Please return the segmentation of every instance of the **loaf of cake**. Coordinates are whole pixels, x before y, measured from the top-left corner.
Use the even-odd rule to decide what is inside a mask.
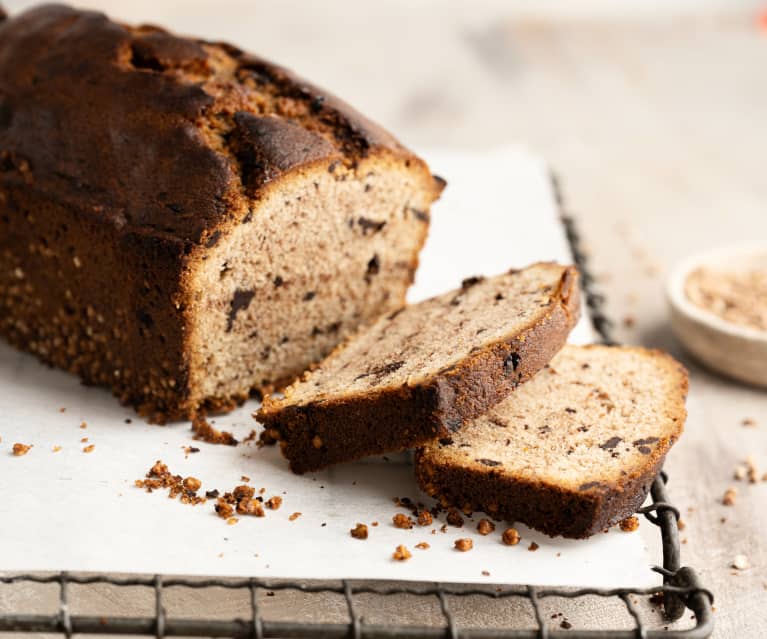
[[[681,435],[686,417],[687,371],[665,353],[640,348],[596,346],[581,347],[568,345],[539,373],[507,399],[449,436],[430,443],[416,453],[416,474],[419,486],[446,506],[458,507],[468,514],[481,510],[496,518],[522,523],[552,536],[586,538],[633,514],[641,506],[670,447]]]
[[[286,390],[284,398],[267,397],[257,416],[271,438],[278,439],[293,472],[301,473],[366,456],[409,449],[459,429],[464,421],[477,417],[507,396],[514,388],[541,369],[564,344],[579,315],[579,292],[576,269],[547,262],[488,278],[465,279],[461,288],[386,315],[348,340],[316,368]]]
[[[430,206],[445,184],[418,157],[341,101],[279,67],[227,44],[177,37],[157,27],[119,25],[100,14],[49,4],[0,21],[0,333],[12,344],[81,377],[87,383],[110,387],[119,398],[157,421],[187,417],[206,410],[227,410],[254,391],[293,379],[361,325],[403,305],[427,231]]]

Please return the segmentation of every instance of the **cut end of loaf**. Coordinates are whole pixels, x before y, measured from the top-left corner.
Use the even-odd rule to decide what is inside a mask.
[[[295,378],[363,324],[402,306],[418,262],[418,252],[426,236],[432,195],[423,183],[431,177],[410,169],[404,162],[388,158],[369,158],[352,171],[328,162],[299,172],[271,188],[252,219],[236,228],[202,253],[190,281],[190,307],[191,401],[199,403],[206,398],[244,397],[253,389],[263,389]]]
[[[632,514],[641,505],[667,453],[683,431],[688,376],[682,367],[666,354],[638,348],[593,346],[589,347],[567,346],[534,378],[505,401],[449,437],[428,445],[417,453],[416,472],[420,487],[446,504],[468,511],[484,511],[497,518],[521,522],[552,536],[587,537]]]

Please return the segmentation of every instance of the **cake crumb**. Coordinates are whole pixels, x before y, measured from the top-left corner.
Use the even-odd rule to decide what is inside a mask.
[[[621,530],[624,532],[632,532],[636,531],[639,527],[639,519],[635,516],[630,516],[620,521],[619,525]]]
[[[726,506],[731,506],[735,505],[737,497],[737,491],[734,487],[729,487],[725,492],[722,498],[722,504]]]
[[[240,514],[258,517],[264,517],[264,510],[261,502],[256,499],[244,498],[237,502],[236,511]]]
[[[473,548],[473,541],[468,538],[462,538],[455,540],[454,545],[456,550],[463,552],[467,552]]]
[[[185,488],[194,492],[198,491],[201,487],[202,483],[199,479],[191,476],[190,476],[183,479],[182,483]]]
[[[86,429],[87,427],[87,423],[84,421],[80,423],[79,428],[82,429]]]
[[[233,525],[238,523],[239,519],[236,517],[229,517],[227,520],[227,524],[229,525]]]
[[[482,570],[481,573],[484,576],[490,576],[490,572],[486,570]]]
[[[361,523],[357,523],[355,527],[350,530],[350,534],[353,538],[357,539],[364,540],[368,538],[368,528],[365,524]]]
[[[425,550],[430,548],[430,544],[426,542],[421,542],[417,544],[416,543],[415,547],[422,550]]]
[[[21,443],[14,443],[12,448],[12,452],[13,456],[23,456],[27,454],[34,445],[29,445]]]
[[[477,530],[479,534],[485,536],[491,533],[495,530],[495,524],[487,518],[483,518],[478,522],[477,526]]]
[[[212,426],[204,417],[200,415],[194,418],[192,422],[192,429],[195,440],[201,440],[207,443],[229,445],[237,445],[237,441],[231,433],[226,431],[220,431]]]
[[[84,437],[80,439],[81,444],[82,443],[87,443],[88,441],[88,437]]]
[[[428,510],[419,510],[417,516],[417,523],[421,526],[430,526],[433,522],[433,518],[431,514]]]
[[[54,445],[52,448],[52,452],[56,453],[61,451],[62,450],[62,446],[60,445]]]
[[[392,518],[393,523],[395,527],[402,529],[409,529],[413,528],[414,523],[411,517],[408,516],[401,513],[396,513]]]
[[[135,480],[134,485],[139,488],[143,488],[147,492],[152,492],[156,489],[164,488],[168,488],[168,497],[174,499],[179,495],[181,503],[195,505],[203,503],[207,500],[197,495],[196,490],[192,490],[186,486],[181,476],[172,474],[166,465],[161,460],[157,460],[145,475],[145,479],[141,479]],[[85,448],[83,452],[89,452],[88,448],[92,449],[93,445]]]
[[[300,512],[294,512],[288,517],[289,521],[294,521],[301,516],[302,513]]]
[[[529,545],[528,550],[533,552],[538,550],[540,546],[535,542],[534,541]]]
[[[412,556],[411,552],[403,545],[398,545],[392,555],[392,558],[397,561],[404,561],[409,560]]]
[[[745,555],[741,554],[737,554],[733,559],[731,563],[731,567],[737,570],[747,570],[750,566],[748,559]]]
[[[234,510],[232,506],[224,502],[217,502],[214,508],[219,517],[226,519],[230,518],[234,514]]]
[[[90,453],[95,449],[95,445],[93,444],[89,444],[82,449],[84,453]]]
[[[239,501],[245,499],[252,499],[255,494],[255,490],[253,487],[245,485],[238,485],[233,489],[231,494],[234,501]]]
[[[506,545],[513,546],[519,543],[521,538],[516,528],[510,527],[505,530],[502,535],[502,542]]]
[[[741,423],[742,426],[747,427],[754,427],[758,424],[757,423],[754,419],[750,418],[744,418]]]
[[[682,531],[685,530],[686,526],[686,522],[684,520],[680,519],[677,522],[677,524],[678,530]]]
[[[380,524],[379,523],[378,521],[373,521],[372,523],[371,521],[371,526],[376,527]]]
[[[277,510],[281,507],[282,503],[282,497],[278,496],[272,496],[268,501],[267,499],[266,506],[270,509]]]
[[[452,526],[457,527],[462,527],[464,523],[464,519],[460,514],[455,508],[451,508],[448,512],[446,519],[447,523]]]
[[[251,482],[250,481],[250,477],[248,476],[242,475],[241,477],[241,481],[247,483]]]

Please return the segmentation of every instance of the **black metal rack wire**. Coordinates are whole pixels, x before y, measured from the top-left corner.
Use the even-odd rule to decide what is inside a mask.
[[[652,569],[663,576],[663,585],[654,588],[580,589],[527,586],[487,588],[424,583],[389,585],[343,581],[335,583],[297,582],[284,580],[167,578],[160,575],[123,577],[95,574],[20,574],[0,576],[0,586],[21,583],[58,584],[58,610],[52,614],[0,613],[0,632],[57,633],[69,638],[74,634],[125,635],[210,637],[259,638],[274,637],[307,637],[371,639],[412,638],[488,639],[502,637],[514,639],[598,639],[602,638],[627,639],[705,639],[713,632],[712,593],[704,587],[693,569],[681,565],[678,525],[679,511],[670,503],[666,488],[668,477],[663,471],[652,484],[650,503],[637,511],[659,529],[662,542],[662,565]],[[154,590],[154,615],[139,617],[81,615],[71,613],[70,585],[106,584],[117,587],[142,587]],[[202,619],[179,618],[166,614],[164,596],[169,588],[209,589],[220,588],[249,592],[250,610],[247,618],[225,619],[206,618]],[[621,629],[584,629],[555,627],[545,618],[541,604],[547,597],[573,601],[593,596],[622,602],[632,627]],[[344,597],[349,620],[341,623],[263,619],[259,598],[260,591],[296,591],[317,597],[333,593]],[[529,601],[535,622],[535,627],[477,628],[460,627],[450,606],[450,598],[478,596],[497,600],[499,606],[513,598]],[[366,623],[358,611],[358,595],[436,597],[444,625],[405,625],[394,620],[386,625]],[[589,269],[574,219],[565,209],[558,180],[552,175],[552,183],[574,260],[580,271],[585,300],[594,328],[604,343],[613,344],[610,321],[604,311],[604,297],[595,290],[595,280]],[[661,596],[666,619],[670,622],[678,620],[689,610],[695,618],[694,626],[678,630],[649,628],[636,601]]]

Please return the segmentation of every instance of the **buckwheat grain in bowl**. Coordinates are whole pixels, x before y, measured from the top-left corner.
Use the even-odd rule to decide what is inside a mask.
[[[714,314],[731,323],[761,331],[767,331],[767,264],[761,267],[754,267],[735,270],[704,266],[698,267],[687,276],[684,290],[688,299],[699,308]]]
[[[671,326],[675,335],[685,349],[698,360],[712,370],[737,380],[767,388],[767,243],[727,247],[689,257],[677,265],[670,273],[667,284],[667,293],[671,314]]]

